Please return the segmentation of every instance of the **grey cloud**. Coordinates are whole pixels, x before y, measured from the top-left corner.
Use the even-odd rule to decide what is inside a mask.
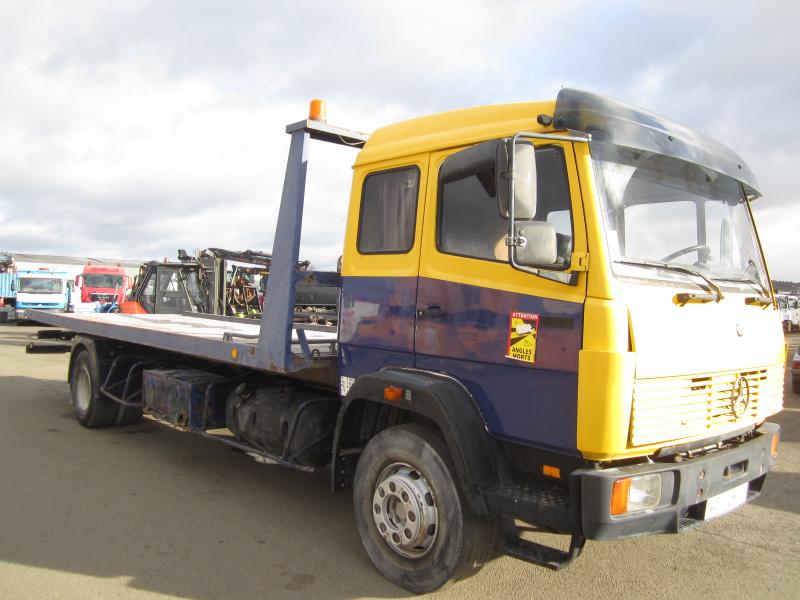
[[[554,97],[561,83],[628,100],[710,133],[739,152],[751,165],[769,196],[754,205],[775,277],[800,279],[800,267],[787,257],[800,255],[800,241],[773,242],[788,220],[800,229],[791,168],[798,160],[794,106],[800,87],[794,64],[800,46],[793,26],[800,11],[791,4],[775,2],[542,2],[451,3],[297,2],[289,6],[252,0],[229,2],[174,0],[89,5],[80,16],[69,13],[47,19],[42,4],[26,4],[13,21],[0,17],[0,55],[5,63],[35,78],[25,98],[10,84],[0,101],[0,233],[0,247],[69,252],[73,244],[94,240],[129,256],[173,254],[178,244],[200,247],[207,245],[269,249],[287,147],[281,124],[295,119],[286,106],[296,106],[300,117],[309,97],[327,97],[351,120],[342,124],[364,130],[381,125],[381,115],[410,116],[469,105]],[[175,142],[176,155],[167,155],[161,147],[198,109],[187,82],[199,83],[213,91],[201,106],[224,122],[232,114],[243,120],[266,107],[286,120],[254,121],[265,128],[235,147],[244,130],[231,131],[222,151],[219,139],[207,139],[208,151],[183,157],[187,142]],[[325,167],[326,155],[312,156],[309,188],[331,208],[322,212],[338,222],[334,227],[313,218],[305,228],[304,251],[323,261],[315,246],[339,253],[349,175],[344,162]],[[131,115],[102,111],[100,103],[121,101],[132,73],[153,87],[132,100],[145,102],[150,91],[173,102],[150,116],[164,120],[167,131],[160,131]],[[87,182],[59,171],[59,155],[77,152],[64,144],[92,135],[88,153],[103,168],[103,152],[112,155],[120,174]],[[239,158],[257,152],[238,170],[228,164],[227,177],[215,176],[215,151]],[[47,233],[14,233],[3,224],[11,221],[47,223]],[[4,150],[3,139],[21,139],[31,146],[21,167],[14,148]],[[137,160],[138,173],[125,166],[134,152],[154,152],[161,164]],[[52,99],[35,96],[37,89],[53,81],[65,95]],[[226,216],[220,201],[243,210]],[[224,134],[203,121],[198,124],[218,136]],[[192,226],[179,226],[186,213],[192,217]],[[332,188],[345,190],[334,200]],[[174,176],[163,162],[176,165]]]

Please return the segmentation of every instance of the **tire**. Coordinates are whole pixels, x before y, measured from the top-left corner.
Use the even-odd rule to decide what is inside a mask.
[[[475,573],[495,554],[500,538],[499,520],[478,518],[471,515],[456,481],[455,472],[445,443],[435,429],[418,424],[406,424],[385,430],[370,440],[357,464],[354,482],[354,503],[356,523],[364,548],[376,568],[389,581],[414,593],[429,592]]]
[[[133,407],[125,407],[104,396],[100,392],[100,371],[95,353],[85,350],[81,350],[73,362],[70,380],[71,401],[75,415],[81,425],[88,428],[106,427],[112,425],[120,425],[133,423],[141,419],[142,413],[141,409]]]

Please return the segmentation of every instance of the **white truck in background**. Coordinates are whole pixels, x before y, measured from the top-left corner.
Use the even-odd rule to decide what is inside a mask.
[[[0,252],[0,322],[11,321],[14,315],[16,298],[16,267],[13,258],[10,254],[4,252]]]
[[[16,280],[16,299],[15,314],[17,323],[22,324],[29,319],[29,310],[38,310],[52,312],[65,312],[69,311],[71,292],[73,288],[73,281],[67,273],[62,271],[53,271],[47,268],[41,268],[37,270],[18,270]]]
[[[776,295],[778,306],[781,313],[781,318],[785,332],[795,331],[800,329],[800,301],[796,296],[786,295]]]

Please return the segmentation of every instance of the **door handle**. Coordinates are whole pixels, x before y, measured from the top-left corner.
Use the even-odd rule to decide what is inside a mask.
[[[444,318],[448,316],[447,312],[442,309],[439,305],[430,305],[425,308],[417,311],[417,318]]]

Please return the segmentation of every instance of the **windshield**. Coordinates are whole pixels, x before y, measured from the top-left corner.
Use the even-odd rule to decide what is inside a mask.
[[[44,278],[22,277],[19,280],[18,293],[56,294],[62,293],[63,289],[63,284],[62,280],[53,278]]]
[[[201,312],[205,309],[201,287],[197,271],[190,269],[168,268],[159,268],[158,273],[158,291],[156,311],[160,313],[175,312]]]
[[[100,274],[96,273],[94,274],[86,274],[84,277],[84,287],[103,288],[122,288],[123,284],[123,275],[107,274]]]
[[[615,274],[675,280],[679,275],[652,269],[645,275],[640,267],[621,263],[642,261],[680,265],[696,271],[709,278],[727,281],[752,281],[765,290],[769,289],[763,261],[757,245],[752,220],[741,185],[734,179],[691,163],[662,155],[605,143],[591,143],[601,195],[610,255],[615,264]]]

